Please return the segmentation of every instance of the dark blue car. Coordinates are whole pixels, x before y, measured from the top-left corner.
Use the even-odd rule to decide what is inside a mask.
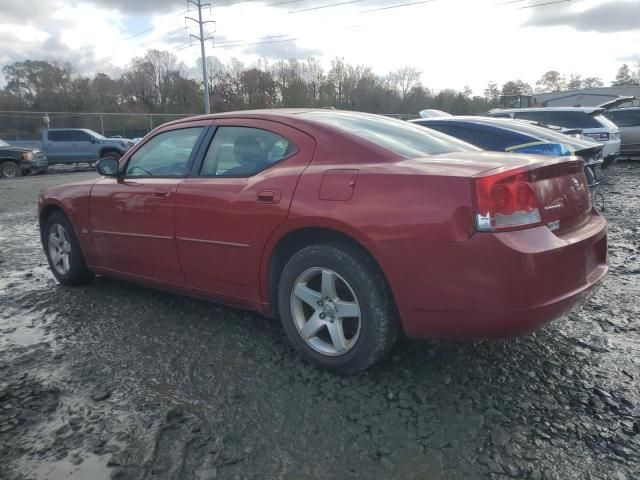
[[[521,153],[557,156],[566,156],[573,155],[581,157],[585,163],[585,173],[589,185],[592,189],[599,183],[600,171],[603,162],[602,145],[580,139],[542,127],[518,120],[497,118],[454,116],[455,117],[427,118],[416,119],[411,122],[433,129],[460,139],[485,150],[502,152]]]

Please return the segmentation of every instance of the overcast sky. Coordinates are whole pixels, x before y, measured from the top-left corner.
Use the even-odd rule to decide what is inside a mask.
[[[573,0],[551,5],[532,7],[552,0],[435,0],[397,7],[420,0],[211,0],[214,9],[205,16],[217,23],[207,25],[207,35],[214,35],[214,42],[207,42],[207,53],[226,61],[234,56],[248,64],[264,58],[270,63],[283,58],[316,56],[328,66],[332,57],[342,56],[349,62],[371,66],[376,73],[383,75],[402,66],[414,66],[421,70],[423,83],[433,89],[470,87],[479,95],[490,80],[500,83],[513,79],[521,79],[532,84],[548,69],[599,77],[609,84],[621,63],[635,64],[640,58],[640,0]],[[171,50],[190,67],[201,53],[198,42],[189,43],[189,33],[198,33],[192,22],[185,22],[185,15],[197,16],[195,11],[188,12],[185,0],[2,0],[0,11],[0,65],[27,59],[68,61],[81,72],[87,74],[102,71],[113,73],[149,48]]]

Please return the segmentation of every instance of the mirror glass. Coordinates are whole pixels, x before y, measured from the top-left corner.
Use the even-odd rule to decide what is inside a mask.
[[[109,176],[117,176],[119,168],[118,162],[115,158],[111,157],[106,157],[101,159],[97,163],[97,168],[98,172],[102,175]]]

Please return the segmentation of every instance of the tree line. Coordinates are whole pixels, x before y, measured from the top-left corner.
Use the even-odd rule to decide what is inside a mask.
[[[368,66],[351,64],[340,58],[334,58],[326,70],[317,58],[302,60],[292,59],[269,63],[263,59],[249,66],[235,58],[226,63],[209,56],[207,62],[212,109],[216,112],[260,108],[287,107],[331,107],[375,113],[417,115],[420,110],[427,108],[439,109],[454,114],[477,114],[497,106],[500,95],[530,94],[536,92],[604,86],[603,80],[595,77],[583,78],[577,74],[564,75],[556,71],[545,72],[534,87],[520,80],[509,81],[500,86],[493,81],[488,84],[482,95],[474,95],[470,88],[433,90],[421,83],[422,71],[412,67],[405,67],[384,75],[377,74]],[[100,73],[89,76],[79,74],[68,64],[35,60],[27,60],[3,66],[5,85],[0,91],[0,110],[143,113],[196,113],[202,111],[202,84],[198,76],[200,65],[190,69],[169,51],[149,50],[143,56],[134,58],[123,72],[116,76]],[[613,85],[640,85],[640,65],[634,70],[624,64],[619,70]],[[2,123],[10,121],[3,117]]]

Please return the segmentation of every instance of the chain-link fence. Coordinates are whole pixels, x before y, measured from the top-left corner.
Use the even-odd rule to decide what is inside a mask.
[[[15,111],[0,111],[0,139],[7,142],[40,140],[42,136],[42,131],[47,128],[83,128],[92,130],[101,134],[106,137],[119,137],[132,139],[142,137],[152,129],[164,123],[174,120],[191,116],[196,114],[146,113],[99,113],[47,112]],[[386,114],[386,116],[406,120],[418,118],[418,115],[404,114]]]
[[[44,128],[83,128],[92,130],[108,137],[119,137],[132,139],[142,137],[152,129],[164,123],[181,118],[190,117],[194,114],[171,114],[167,113],[157,114],[135,113],[99,113],[46,112],[12,111],[0,111],[0,139],[7,142],[29,140],[40,140]]]

